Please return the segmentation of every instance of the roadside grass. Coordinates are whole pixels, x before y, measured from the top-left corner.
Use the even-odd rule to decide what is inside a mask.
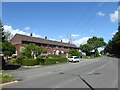
[[[10,82],[14,80],[14,77],[11,75],[7,75],[9,74],[4,73],[4,71],[0,70],[0,84]]]

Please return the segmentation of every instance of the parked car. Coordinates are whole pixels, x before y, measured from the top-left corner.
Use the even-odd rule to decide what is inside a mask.
[[[72,57],[68,58],[68,61],[71,62],[77,62],[78,61],[79,62],[80,61],[80,57],[78,56],[70,56]]]

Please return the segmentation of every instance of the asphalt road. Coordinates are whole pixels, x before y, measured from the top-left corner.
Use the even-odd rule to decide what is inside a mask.
[[[96,59],[92,59],[84,60],[84,59],[78,63],[69,63],[56,65],[40,68],[28,69],[24,70],[20,70],[8,71],[8,73],[9,73],[16,76],[17,77],[19,77],[23,79],[22,81],[16,83],[3,86],[3,88],[118,88],[118,60],[117,58],[113,58],[105,56],[103,56],[101,57]]]

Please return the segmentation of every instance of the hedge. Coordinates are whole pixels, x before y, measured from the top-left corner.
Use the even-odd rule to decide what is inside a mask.
[[[55,58],[61,58],[66,56],[60,55],[49,54],[48,57]]]
[[[26,58],[21,61],[21,65],[26,66],[31,66],[38,65],[40,63],[35,59],[28,59]]]
[[[54,64],[67,62],[67,58],[52,58],[40,59],[39,57],[39,61],[41,65],[50,65]]]
[[[16,62],[21,65],[22,65],[22,61],[23,59],[27,59],[27,57],[23,55],[19,55],[21,56],[17,57]]]
[[[40,65],[44,65],[44,56],[39,56],[37,57],[37,61],[38,61]]]

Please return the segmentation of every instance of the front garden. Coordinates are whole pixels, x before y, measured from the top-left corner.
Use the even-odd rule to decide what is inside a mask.
[[[37,56],[37,58],[36,59],[32,58],[29,58],[25,56],[20,55],[22,56],[20,56],[17,58],[13,58],[10,60],[8,61],[14,63],[14,64],[18,64],[24,66],[28,66],[41,65],[47,65],[58,64],[67,62],[67,58],[65,56],[61,55],[52,55],[42,56],[44,55]]]

